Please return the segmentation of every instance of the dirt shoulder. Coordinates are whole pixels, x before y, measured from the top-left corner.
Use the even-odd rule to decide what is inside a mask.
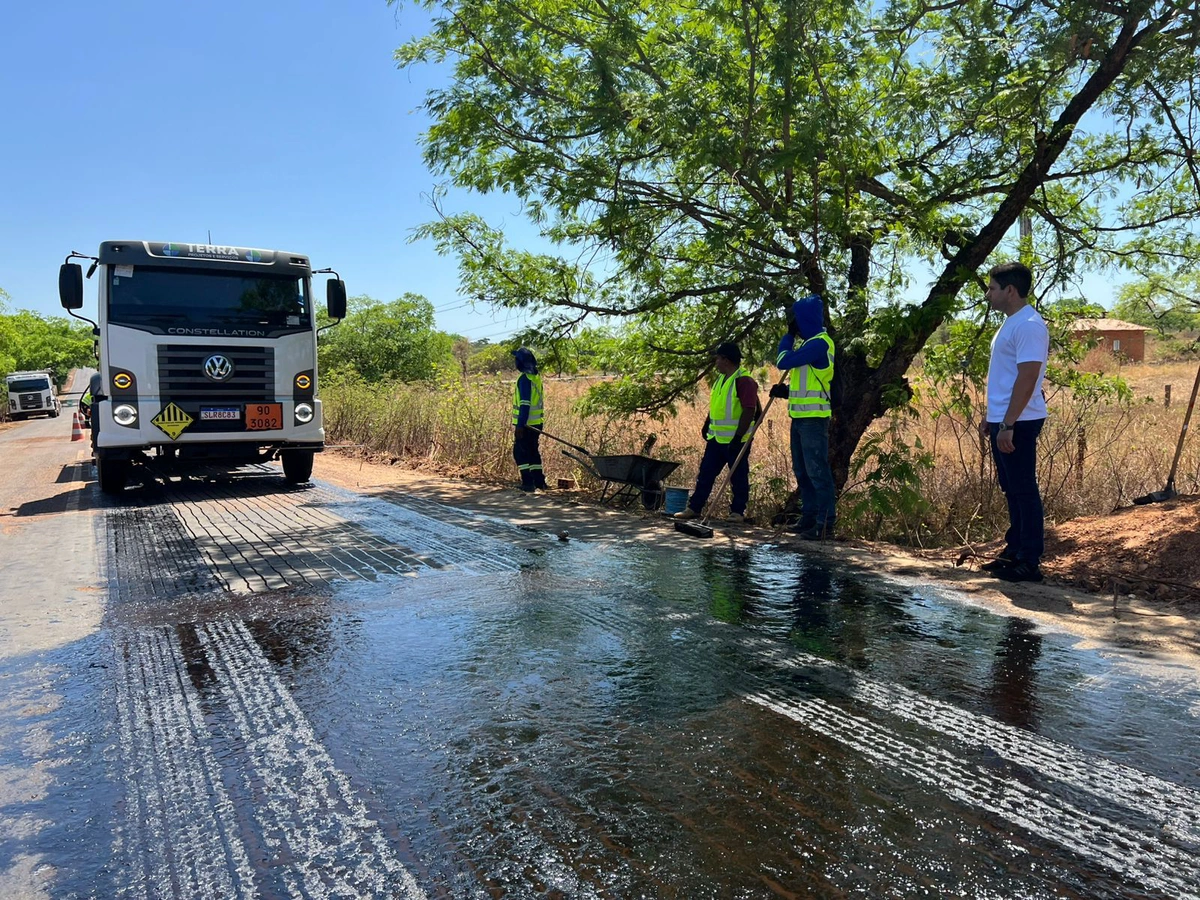
[[[764,527],[714,525],[715,535],[710,542],[677,533],[661,516],[640,510],[614,510],[598,505],[584,493],[569,490],[528,496],[511,487],[417,471],[337,449],[318,454],[313,475],[330,483],[368,494],[399,490],[434,501],[461,507],[564,540],[603,542],[645,541],[687,549],[768,542],[808,554],[820,554],[853,565],[958,591],[967,600],[1004,615],[1017,615],[1096,644],[1109,644],[1151,653],[1200,657],[1200,586],[1200,498],[1183,498],[1094,519],[1078,519],[1050,531],[1045,568],[1049,581],[1042,584],[1009,584],[987,576],[975,567],[995,548],[979,547],[954,552],[914,553],[889,545],[857,541],[803,542],[787,532]],[[1177,565],[1180,554],[1187,556],[1190,569]]]

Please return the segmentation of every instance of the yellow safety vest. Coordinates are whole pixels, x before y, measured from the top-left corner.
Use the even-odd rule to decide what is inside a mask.
[[[743,408],[737,396],[736,385],[737,378],[748,376],[747,372],[740,367],[729,376],[719,376],[713,387],[710,396],[710,425],[708,433],[709,439],[715,439],[718,443],[725,444],[731,443],[735,435],[743,412]],[[749,435],[749,431],[741,438],[744,443]]]
[[[543,407],[544,395],[542,377],[537,374],[521,373],[514,385],[514,395],[512,418],[512,424],[517,425],[519,421],[520,407],[525,401],[529,406],[529,412],[526,424],[532,426],[543,425],[544,413]],[[528,378],[531,384],[530,401],[521,400],[519,387],[521,378]]]
[[[822,340],[826,341],[829,365],[823,368],[817,368],[807,365],[792,369],[790,375],[788,407],[789,415],[793,418],[808,418],[831,417],[830,388],[833,377],[834,343],[831,337],[825,332],[821,332],[811,338],[800,342],[802,347],[811,340]]]

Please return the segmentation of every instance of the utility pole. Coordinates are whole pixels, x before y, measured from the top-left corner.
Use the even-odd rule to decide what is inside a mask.
[[[1034,261],[1032,227],[1031,217],[1026,213],[1022,213],[1019,220],[1019,261],[1032,269]]]

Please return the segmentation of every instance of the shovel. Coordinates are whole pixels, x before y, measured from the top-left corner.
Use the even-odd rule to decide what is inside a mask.
[[[760,417],[752,425],[740,451],[733,465],[727,468],[718,487],[710,496],[706,509],[710,506],[712,497],[722,494],[733,472],[738,468],[751,445],[753,437],[760,423],[764,421],[775,397],[770,395]],[[711,514],[706,511],[698,523],[687,521],[674,521],[675,530],[693,537],[704,538],[712,538],[715,530],[705,524]],[[790,371],[785,373],[778,384],[786,384]]]
[[[1134,498],[1133,503],[1140,505],[1167,501],[1178,496],[1175,486],[1175,478],[1181,453],[1200,386],[1200,367],[1197,373],[1192,390],[1171,468],[1164,489],[1160,491],[1155,491],[1143,496]]]

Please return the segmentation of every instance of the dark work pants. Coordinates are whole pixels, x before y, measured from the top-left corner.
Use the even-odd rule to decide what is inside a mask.
[[[997,446],[998,423],[989,423],[990,442],[999,485],[1006,497],[1010,524],[1005,536],[1006,542],[1005,555],[1022,561],[1032,566],[1037,566],[1044,550],[1044,510],[1037,481],[1036,464],[1036,444],[1045,420],[1016,421],[1012,433],[1015,450],[1011,453],[1001,453]]]
[[[526,426],[523,431],[523,437],[518,438],[514,435],[513,456],[520,474],[522,489],[546,488],[542,459],[539,448],[540,432]]]
[[[802,522],[807,526],[818,526],[824,528],[832,528],[836,520],[836,491],[829,458],[829,430],[831,421],[829,417],[802,417],[791,419],[790,442],[793,469],[800,494]]]
[[[97,436],[99,429],[99,414],[98,405],[99,401],[94,400],[89,410],[89,415],[88,419],[90,435],[90,440],[93,456],[95,459],[96,453]]]
[[[688,504],[691,509],[697,513],[702,512],[717,479],[725,468],[733,465],[738,455],[746,445],[741,442],[722,444],[714,439],[706,441],[704,454],[701,461],[695,487]],[[750,451],[747,450],[736,470],[731,471],[730,482],[732,491],[731,512],[745,514],[749,498],[749,461]]]

